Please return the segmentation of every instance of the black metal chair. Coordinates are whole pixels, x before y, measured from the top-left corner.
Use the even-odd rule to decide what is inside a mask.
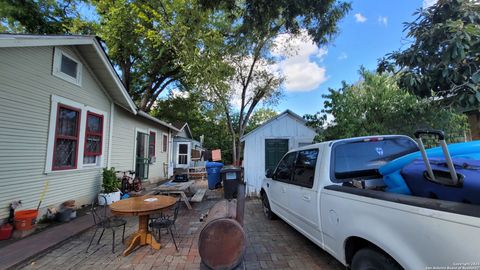
[[[157,231],[157,238],[160,242],[160,237],[161,229],[167,229],[171,236],[176,249],[178,252],[178,248],[172,230],[172,225],[176,231],[175,224],[175,223],[178,216],[179,208],[180,208],[181,200],[178,200],[174,206],[173,215],[166,215],[162,214],[159,218],[156,219],[151,221],[149,225],[152,229]]]
[[[106,203],[103,205],[96,205],[93,201],[91,209],[92,214],[95,225],[95,231],[91,238],[88,246],[86,252],[87,252],[93,241],[95,237],[98,230],[103,229],[97,242],[97,246],[99,244],[102,237],[104,233],[105,229],[112,229],[112,253],[114,253],[115,239],[115,229],[119,227],[123,226],[122,243],[124,243],[125,228],[127,221],[121,218],[115,217],[111,217],[107,216],[107,207]],[[102,196],[105,202],[107,201],[105,196]]]

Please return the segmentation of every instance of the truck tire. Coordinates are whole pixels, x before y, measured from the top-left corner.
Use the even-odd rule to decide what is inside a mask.
[[[268,220],[272,220],[276,219],[276,216],[271,210],[268,197],[266,193],[264,191],[262,194],[262,199],[263,211],[265,216]]]
[[[351,270],[401,270],[403,269],[400,265],[387,255],[374,249],[370,248],[363,248],[356,252],[353,258],[351,266]]]

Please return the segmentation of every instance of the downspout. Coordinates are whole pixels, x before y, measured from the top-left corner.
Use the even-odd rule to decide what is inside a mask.
[[[114,112],[114,102],[111,102],[110,111],[110,117],[109,130],[109,134],[108,151],[107,164],[107,168],[111,168],[111,158],[112,146],[113,130]]]

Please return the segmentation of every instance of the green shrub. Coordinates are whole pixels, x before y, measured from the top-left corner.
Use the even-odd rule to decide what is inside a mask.
[[[105,168],[103,170],[103,182],[102,186],[104,194],[105,193],[112,193],[118,191],[120,187],[121,183],[119,179],[117,177],[115,172],[115,168],[109,168],[111,169]]]

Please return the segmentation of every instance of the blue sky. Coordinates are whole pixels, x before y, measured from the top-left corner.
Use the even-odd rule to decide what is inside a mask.
[[[293,43],[297,49],[298,53],[294,55],[286,56],[290,53],[288,48],[280,49],[279,56],[285,59],[277,66],[286,78],[284,86],[284,96],[274,108],[278,112],[289,109],[300,115],[311,114],[321,110],[324,102],[322,95],[328,92],[328,88],[338,89],[343,81],[354,84],[359,78],[358,71],[361,65],[372,71],[376,68],[378,59],[393,51],[406,47],[409,42],[405,39],[404,22],[412,22],[416,17],[412,15],[419,7],[432,5],[436,0],[352,0],[352,9],[339,24],[340,32],[333,42],[324,47],[319,48],[307,40],[294,40]],[[91,19],[96,18],[94,9],[90,5],[85,5],[80,12]],[[162,93],[161,97],[166,98],[168,93]],[[283,43],[281,37],[278,43]]]
[[[280,112],[289,108],[300,115],[311,114],[321,110],[323,106],[322,94],[327,93],[328,88],[339,88],[343,79],[348,83],[352,83],[358,80],[358,71],[361,64],[370,70],[374,70],[377,64],[377,60],[388,53],[408,45],[403,28],[403,22],[412,22],[415,18],[412,14],[424,4],[419,0],[390,1],[380,0],[352,1],[352,9],[340,23],[340,33],[333,42],[326,47],[311,52],[308,57],[303,57],[304,64],[298,63],[299,70],[284,70],[284,74],[287,78],[287,83],[284,92],[284,97],[274,109]],[[315,79],[310,83],[305,80],[305,74]],[[299,67],[311,65],[312,69]]]

